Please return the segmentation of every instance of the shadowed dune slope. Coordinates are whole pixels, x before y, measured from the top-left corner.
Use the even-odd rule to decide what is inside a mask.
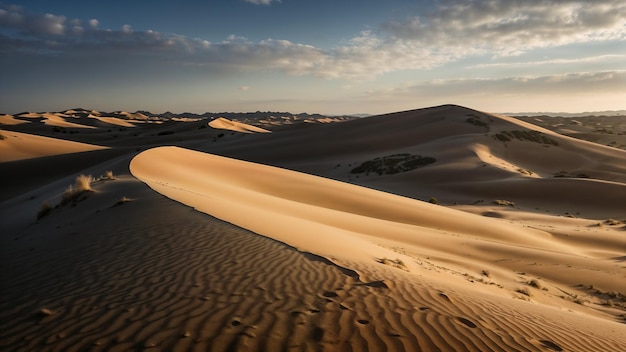
[[[626,191],[626,151],[595,144],[561,135],[510,117],[489,114],[453,105],[415,110],[354,120],[287,133],[275,133],[269,138],[255,138],[217,146],[196,145],[198,149],[246,160],[264,163],[332,178],[411,197],[425,199],[435,196],[447,203],[469,204],[478,200],[507,199],[526,209],[534,209],[550,203],[553,211],[579,212],[591,216],[622,216],[626,215],[626,205],[620,200]],[[405,153],[436,158],[436,163],[399,174],[355,174],[352,169],[364,162],[399,153]],[[567,191],[573,185],[582,191],[577,193]],[[588,202],[592,194],[600,195]]]

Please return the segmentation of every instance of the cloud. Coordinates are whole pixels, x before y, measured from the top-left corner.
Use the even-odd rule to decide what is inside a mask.
[[[626,38],[626,3],[621,0],[596,0],[592,1],[580,0],[476,0],[472,1],[458,0],[440,0],[436,8],[424,16],[416,16],[397,21],[389,21],[381,27],[393,37],[428,45],[435,45],[446,48],[455,47],[474,47],[503,56],[514,55],[536,48],[602,40],[621,40]]]
[[[327,49],[280,39],[270,39],[253,42],[244,37],[232,35],[220,42],[216,42],[153,31],[134,31],[130,24],[116,30],[102,29],[97,19],[85,21],[51,14],[33,14],[15,6],[0,6],[0,28],[10,29],[4,35],[0,32],[0,54],[54,56],[94,63],[136,59],[175,67],[199,67],[216,72],[268,71],[274,70],[293,75],[310,75],[327,79],[368,80],[387,73],[405,70],[429,70],[473,55],[510,55],[537,47],[598,40],[623,40],[626,36],[626,2],[615,0],[598,0],[593,2],[569,0],[476,0],[472,1],[440,0],[429,15],[388,22],[376,31],[364,31],[341,45]],[[255,2],[269,5],[269,0]]]
[[[626,94],[626,71],[605,71],[601,72],[583,72],[553,75],[535,76],[521,76],[498,78],[476,78],[464,79],[432,80],[421,84],[382,91],[373,91],[368,94],[376,97],[381,95],[398,97],[405,96],[427,98],[445,96],[453,97],[457,96],[503,96],[507,95],[526,96],[584,95],[596,95],[604,93],[621,94]]]
[[[269,5],[273,2],[280,2],[280,0],[245,0],[245,2],[257,5]]]
[[[246,91],[250,90],[250,87],[248,86],[241,86],[237,88],[238,90],[242,91]]]
[[[626,54],[608,54],[606,55],[602,55],[569,59],[556,59],[521,62],[511,62],[497,63],[479,64],[466,67],[466,69],[488,68],[501,67],[530,67],[548,65],[563,65],[587,63],[612,63],[610,62],[621,63],[626,62]]]

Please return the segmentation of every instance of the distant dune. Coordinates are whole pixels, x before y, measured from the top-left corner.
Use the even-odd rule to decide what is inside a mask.
[[[245,133],[268,133],[271,132],[265,129],[243,123],[238,122],[229,120],[224,118],[218,118],[209,122],[209,126],[218,129],[223,129],[228,130]]]
[[[626,135],[626,126],[604,119],[565,121],[549,117],[522,120],[451,105],[359,118],[264,113],[210,116],[95,111],[84,109],[0,116],[0,188],[2,195],[0,205],[0,349],[20,351],[144,350],[345,350],[431,351],[435,350],[626,351],[626,202],[626,151],[606,138]],[[78,175],[93,176],[88,189],[75,184]]]
[[[61,139],[51,138],[23,133],[3,131],[0,132],[4,138],[0,142],[0,162],[12,161],[54,155],[76,153],[104,149],[108,148],[106,147],[69,141]]]

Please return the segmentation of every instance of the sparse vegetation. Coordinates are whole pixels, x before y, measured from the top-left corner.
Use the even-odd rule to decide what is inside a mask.
[[[515,203],[511,201],[505,200],[494,200],[493,203],[497,205],[504,206],[509,206],[514,207],[515,205]]]
[[[53,208],[51,207],[47,201],[44,201],[41,205],[41,207],[37,214],[37,218],[38,220],[46,216],[51,212]]]
[[[511,131],[504,131],[494,134],[492,137],[503,142],[508,142],[514,139],[522,141],[528,141],[537,143],[545,145],[550,145],[559,146],[558,141],[548,137],[544,134],[540,132],[536,131],[528,130],[515,130]]]
[[[88,192],[92,192],[91,184],[93,180],[92,176],[81,174],[76,179],[74,186],[70,185],[62,195],[61,200],[61,205],[65,205],[71,203],[75,204],[79,201],[81,196]]]
[[[529,287],[530,286],[539,289],[543,288],[542,287],[538,280],[534,279],[533,279],[528,282]]]
[[[48,308],[42,308],[39,310],[39,314],[42,316],[50,316],[54,314],[55,312],[52,310]]]
[[[572,174],[566,171],[560,171],[554,174],[555,179],[556,178],[590,178],[590,176],[589,175],[584,173]]]
[[[390,266],[400,269],[405,270],[407,270],[406,266],[402,260],[398,259],[381,258],[376,260],[379,263]]]
[[[6,138],[1,132],[0,135],[0,140],[5,140]]]
[[[604,224],[605,224],[609,226],[617,226],[622,224],[624,222],[610,218],[606,220],[605,219]]]
[[[526,288],[518,288],[520,289],[516,289],[516,292],[520,293],[528,297],[532,297],[532,295],[528,289]]]
[[[488,277],[490,277],[490,272],[487,270],[482,270],[482,272],[481,272],[483,276]]]
[[[439,202],[437,198],[435,197],[431,197],[428,202],[432,204],[437,204],[435,205],[439,204]]]
[[[477,126],[487,128],[485,129],[489,130],[489,125],[488,123],[481,120],[480,121],[480,117],[478,117],[472,116],[467,119],[466,122]]]
[[[113,206],[116,207],[114,206],[119,206],[132,201],[133,200],[124,196]]]
[[[517,171],[522,174],[531,176],[535,173],[531,171],[526,169],[520,168],[518,168]]]
[[[375,173],[379,175],[388,174],[394,174],[408,171],[429,165],[437,161],[432,157],[426,157],[404,153],[401,154],[397,154],[381,157],[366,161],[351,170],[351,173],[357,174],[364,173],[368,175],[371,173]]]
[[[105,174],[103,179],[109,180],[113,180],[115,179],[113,175],[113,172],[109,170],[105,171]]]

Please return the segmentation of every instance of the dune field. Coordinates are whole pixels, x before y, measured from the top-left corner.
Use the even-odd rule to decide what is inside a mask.
[[[309,116],[188,117],[75,109],[58,112],[0,115],[0,261],[0,350],[15,351],[472,351],[626,351],[626,150],[620,147],[626,127],[618,118],[509,117],[452,105],[435,107],[360,118]]]

